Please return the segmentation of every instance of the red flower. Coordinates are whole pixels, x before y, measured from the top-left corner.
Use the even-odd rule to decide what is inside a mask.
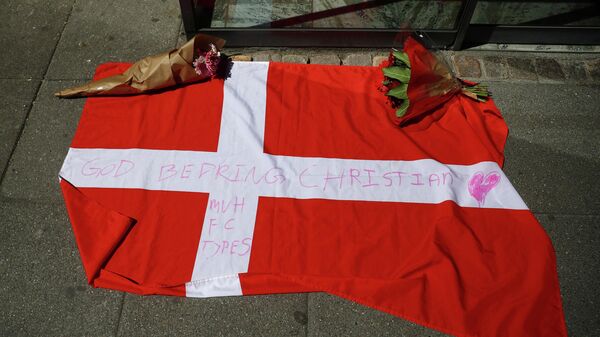
[[[391,80],[389,85],[388,83],[388,87],[390,90],[400,85],[401,83],[401,82],[396,80],[392,80]]]
[[[385,60],[381,62],[378,66],[380,69],[385,68],[390,66],[390,64],[389,60]]]
[[[394,65],[395,61],[395,59],[393,55],[393,51],[390,51],[389,55],[388,56],[388,64],[390,65]]]
[[[384,94],[388,94],[387,93],[390,89],[390,88],[382,83],[378,88],[378,90],[384,93]]]

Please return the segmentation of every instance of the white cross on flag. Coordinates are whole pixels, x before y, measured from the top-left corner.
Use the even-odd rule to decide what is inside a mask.
[[[458,95],[416,123],[399,128],[388,121],[386,97],[375,89],[381,77],[379,68],[235,62],[229,79],[212,81],[150,95],[88,98],[75,136],[60,173],[65,200],[88,280],[94,286],[145,294],[159,294],[198,297],[319,291],[328,292],[450,334],[465,336],[566,336],[553,249],[547,236],[501,170],[507,127],[493,102],[481,103]],[[128,65],[108,64],[98,67],[97,78],[123,71]]]

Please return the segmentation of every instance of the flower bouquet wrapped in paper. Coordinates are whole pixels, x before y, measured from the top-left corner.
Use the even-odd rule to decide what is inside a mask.
[[[489,95],[486,88],[475,83],[456,78],[448,65],[432,51],[428,49],[414,37],[410,36],[403,42],[403,50],[393,49],[390,53],[388,59],[380,64],[384,77],[380,90],[388,96],[389,102],[394,109],[391,117],[394,123],[401,126],[415,120],[447,101],[455,95],[462,93],[475,100],[485,101]]]
[[[65,89],[55,94],[59,97],[75,97],[109,95],[127,95],[143,93],[149,91],[167,88],[178,85],[196,82],[211,78],[219,75],[220,65],[223,58],[219,50],[224,46],[226,40],[203,34],[198,34],[179,48],[160,54],[147,57],[136,62],[123,73],[87,83],[81,86]]]

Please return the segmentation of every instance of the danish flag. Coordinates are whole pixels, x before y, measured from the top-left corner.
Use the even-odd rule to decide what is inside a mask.
[[[64,198],[90,285],[142,294],[156,294],[198,297],[324,291],[450,334],[461,336],[566,336],[553,248],[549,239],[501,170],[507,127],[492,100],[482,104],[459,94],[416,123],[399,128],[388,121],[386,99],[376,88],[382,74],[376,67],[330,66],[250,62],[234,62],[231,77],[153,94],[125,97],[89,98],[60,174]],[[127,64],[100,65],[96,79],[124,71]]]

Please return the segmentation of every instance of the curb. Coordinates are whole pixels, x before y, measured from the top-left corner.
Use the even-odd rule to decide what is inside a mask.
[[[478,81],[507,81],[558,84],[600,84],[600,53],[575,53],[519,52],[485,51],[443,51],[439,52],[457,75],[462,78]],[[259,50],[254,48],[227,50],[228,53],[235,54],[232,59],[243,61],[267,61],[296,63],[365,66],[376,66],[387,58],[387,50],[363,50],[331,49],[327,50],[305,49]]]

